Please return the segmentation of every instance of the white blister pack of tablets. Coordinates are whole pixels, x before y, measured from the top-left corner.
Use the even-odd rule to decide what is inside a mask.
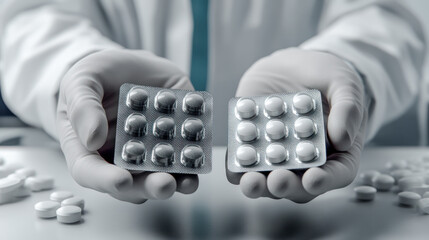
[[[229,101],[228,157],[227,168],[232,172],[267,171],[278,169],[305,169],[322,165],[326,162],[325,131],[322,104],[321,93],[317,90],[309,90],[292,94],[274,94],[265,96],[234,98]]]
[[[119,98],[114,161],[115,164],[126,169],[133,170],[153,171],[188,174],[205,174],[210,172],[212,167],[212,124],[213,97],[207,92],[167,89],[135,85],[126,83],[121,86]]]

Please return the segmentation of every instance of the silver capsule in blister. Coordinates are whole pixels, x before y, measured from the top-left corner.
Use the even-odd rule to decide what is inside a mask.
[[[134,114],[131,114],[127,117],[124,130],[130,135],[136,137],[140,137],[145,135],[147,131],[147,122],[146,117],[142,114],[136,113],[132,113]]]
[[[183,111],[188,114],[193,115],[199,115],[203,114],[204,110],[205,101],[202,95],[198,93],[189,93],[184,97],[183,104]]]
[[[182,165],[183,165],[190,168],[198,168],[202,166],[204,162],[204,158],[205,158],[203,150],[200,146],[196,145],[188,145],[183,148],[181,155],[181,161]]]
[[[172,145],[167,143],[158,143],[153,149],[152,156],[152,160],[154,164],[161,166],[167,167],[172,165],[174,161],[174,149]]]
[[[203,139],[204,137],[204,126],[203,122],[199,119],[195,118],[189,118],[184,121],[184,122],[182,126],[182,135],[186,140],[193,141],[199,141]]]
[[[175,122],[173,118],[169,117],[159,117],[154,123],[153,132],[154,136],[158,137],[159,138],[169,140],[175,137]]]
[[[176,100],[177,100],[176,96],[172,91],[168,90],[164,90],[159,92],[158,93],[155,97],[154,104],[155,109],[160,112],[168,114],[174,112],[176,107]]]
[[[148,92],[144,89],[140,87],[134,87],[127,93],[126,105],[130,108],[137,111],[142,111],[146,109],[148,104],[149,95]]]
[[[146,148],[144,144],[140,141],[136,140],[130,140],[124,144],[122,151],[122,157],[126,162],[136,164],[140,164],[144,161],[146,153]]]

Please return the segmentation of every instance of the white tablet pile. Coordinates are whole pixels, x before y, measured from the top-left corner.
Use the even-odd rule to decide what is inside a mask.
[[[375,170],[370,170],[362,172],[359,176],[360,186],[354,188],[355,198],[359,201],[370,201],[374,199],[377,191],[381,191],[386,192],[390,191],[397,194],[397,200],[398,206],[415,207],[423,214],[429,214],[429,158],[422,158],[403,161],[396,161],[388,162],[385,167],[379,171]]]

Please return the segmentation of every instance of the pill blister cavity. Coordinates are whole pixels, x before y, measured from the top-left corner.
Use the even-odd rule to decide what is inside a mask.
[[[140,87],[134,87],[127,93],[126,105],[130,108],[137,111],[142,111],[146,109],[148,104],[149,95],[148,92],[144,89]]]
[[[172,145],[167,143],[160,143],[156,145],[155,146],[152,152],[152,160],[154,164],[161,166],[167,167],[172,165],[174,161],[174,149]]]
[[[286,111],[286,105],[282,98],[281,98],[277,96],[271,96],[267,98],[264,103],[264,108],[265,112],[268,117],[277,117],[283,115]]]
[[[204,137],[204,135],[205,131],[203,122],[199,119],[195,118],[189,118],[184,121],[184,122],[182,126],[182,137],[190,141],[201,141]]]
[[[250,142],[256,140],[258,137],[258,130],[255,124],[249,121],[242,121],[244,122],[240,122],[237,127],[237,136],[240,141],[245,142]]]
[[[159,92],[158,93],[155,97],[155,109],[160,112],[170,114],[168,113],[173,113],[176,107],[176,96],[172,91],[168,90],[164,90]]]
[[[238,147],[236,151],[236,161],[238,165],[245,166],[247,166],[245,167],[253,165],[258,162],[258,157],[256,149],[253,146],[249,145],[242,145]]]
[[[122,151],[122,157],[126,162],[136,164],[140,164],[144,161],[146,153],[146,148],[144,144],[140,141],[136,140],[130,140],[124,144]]]
[[[203,114],[205,107],[205,101],[202,95],[198,93],[189,93],[184,97],[183,106],[183,111],[188,114],[193,115],[199,115]]]
[[[282,121],[274,119],[267,122],[265,129],[265,132],[268,138],[273,141],[282,139],[286,137],[287,137],[288,133],[287,127],[285,125]]]
[[[247,98],[243,98],[239,100],[236,105],[236,112],[239,118],[242,119],[249,119],[257,115],[258,108],[254,100]]]
[[[124,129],[126,133],[134,137],[140,137],[145,135],[147,131],[147,122],[146,117],[142,114],[137,113],[133,113],[127,117]]]
[[[296,147],[296,156],[300,162],[308,162],[313,160],[317,157],[318,153],[318,150],[312,142],[306,141],[302,141],[298,143]]]
[[[188,145],[183,148],[181,155],[181,162],[185,167],[194,168],[198,168],[202,166],[204,162],[204,158],[205,158],[203,149],[200,146],[196,145]]]
[[[314,102],[312,97],[305,93],[297,93],[293,98],[293,107],[296,113],[301,114],[306,114],[314,110],[315,106]]]
[[[268,145],[266,149],[266,154],[265,152],[266,159],[269,163],[274,164],[278,164],[283,162],[287,160],[288,158],[288,152],[285,147],[281,144],[275,143],[271,143],[273,144]]]
[[[175,137],[175,122],[173,118],[169,117],[160,117],[154,122],[153,133],[154,135],[159,138],[169,140]]]
[[[294,130],[296,137],[301,139],[304,138],[308,138],[312,136],[316,133],[316,126],[312,119],[305,117],[301,117],[297,119],[294,124]]]

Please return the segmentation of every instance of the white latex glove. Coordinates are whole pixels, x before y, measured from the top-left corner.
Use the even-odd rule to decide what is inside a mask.
[[[252,172],[242,174],[232,173],[227,170],[227,179],[234,184],[240,184],[243,194],[250,198],[257,198],[263,196],[275,198],[286,198],[299,203],[307,202],[319,195],[331,190],[346,186],[352,182],[356,175],[364,142],[365,127],[367,120],[367,108],[364,102],[364,88],[362,80],[355,70],[341,59],[333,55],[327,53],[303,50],[294,48],[278,51],[256,62],[243,76],[239,84],[236,95],[241,97],[264,95],[274,93],[301,91],[307,89],[317,89],[321,91],[324,103],[325,123],[330,144],[327,150],[327,162],[323,166],[311,168],[305,171],[292,171],[281,169],[266,173]]]
[[[120,86],[125,82],[156,87],[193,90],[191,83],[186,75],[171,62],[145,51],[127,50],[120,49],[100,51],[89,55],[77,62],[66,74],[61,82],[57,113],[57,125],[59,133],[59,139],[71,174],[79,185],[103,192],[121,200],[140,204],[148,199],[167,199],[176,191],[187,194],[194,192],[198,186],[198,175],[174,175],[160,172],[158,173],[144,172],[137,174],[132,174],[126,170],[111,164],[113,160],[118,98]]]

